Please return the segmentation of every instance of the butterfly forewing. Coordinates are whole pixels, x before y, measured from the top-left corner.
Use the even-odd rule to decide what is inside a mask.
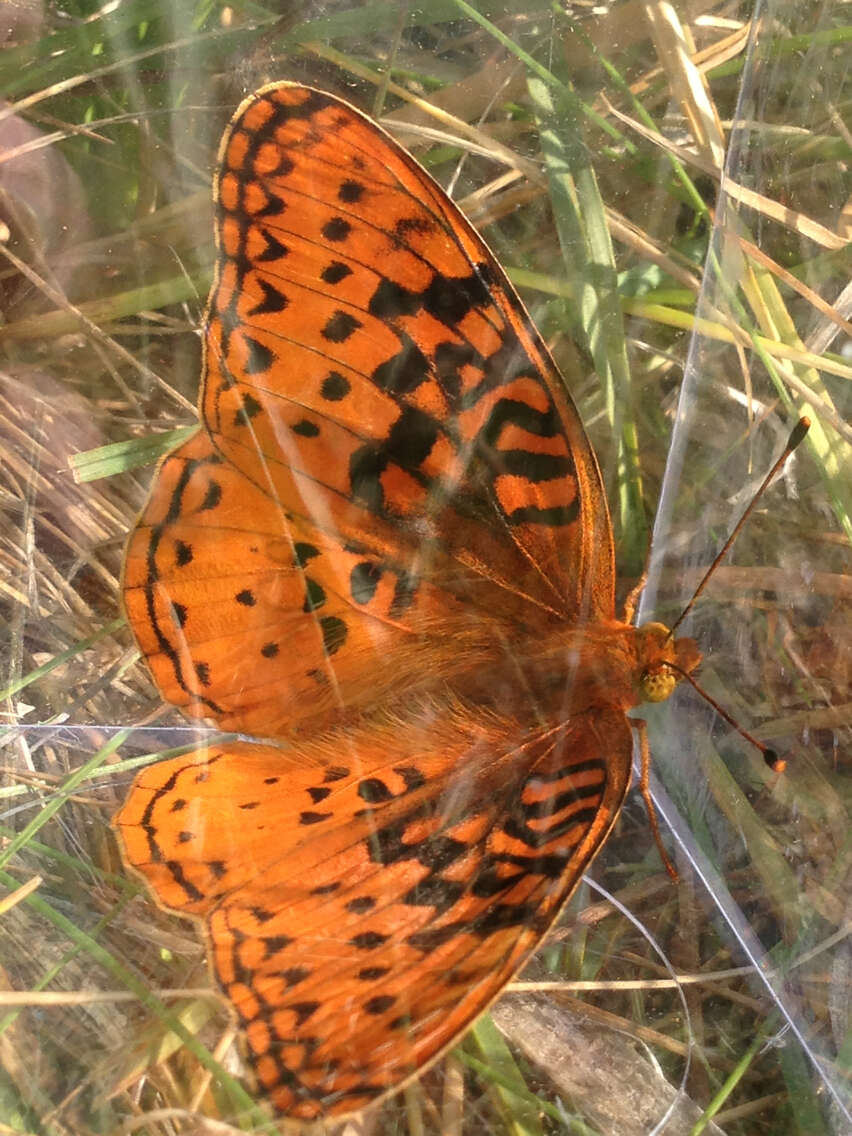
[[[427,174],[371,121],[330,95],[282,84],[245,103],[224,139],[218,185],[220,262],[211,304],[202,413],[223,454],[254,478],[260,476],[259,454],[281,497],[302,499],[315,523],[329,523],[345,539],[388,541],[400,552],[448,557],[496,577],[510,593],[523,578],[533,601],[566,617],[583,610],[612,616],[612,549],[598,469],[576,413],[544,347],[490,251]]]

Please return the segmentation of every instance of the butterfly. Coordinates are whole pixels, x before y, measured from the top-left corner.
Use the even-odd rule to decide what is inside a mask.
[[[305,1121],[357,1112],[397,1089],[460,1038],[539,945],[613,826],[630,783],[633,734],[626,712],[642,701],[664,699],[701,658],[696,645],[656,623],[637,628],[615,616],[613,538],[599,468],[566,385],[508,280],[486,245],[431,177],[373,121],[336,96],[296,84],[277,82],[242,103],[223,138],[215,181],[218,259],[206,318],[199,432],[164,458],[127,549],[122,593],[130,625],[163,697],[193,716],[258,740],[225,740],[146,768],[114,820],[125,858],[165,907],[202,921],[215,981],[237,1016],[259,1092],[283,1115]]]

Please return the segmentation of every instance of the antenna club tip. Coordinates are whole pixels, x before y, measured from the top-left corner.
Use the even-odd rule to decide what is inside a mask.
[[[763,749],[763,755],[765,763],[774,773],[778,774],[782,773],[786,770],[787,764],[786,760],[779,755],[776,751],[767,747]]]
[[[799,445],[806,435],[811,425],[810,419],[806,416],[802,416],[794,428],[791,434],[787,449],[791,451]]]

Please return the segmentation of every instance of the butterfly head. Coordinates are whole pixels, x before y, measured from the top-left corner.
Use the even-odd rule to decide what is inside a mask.
[[[666,626],[660,623],[649,623],[637,629],[636,633],[639,640],[639,657],[642,664],[638,679],[638,685],[643,701],[658,702],[666,700],[673,692],[678,682],[684,673],[688,674],[695,670],[701,661],[702,656],[694,640],[686,637],[674,639]]]

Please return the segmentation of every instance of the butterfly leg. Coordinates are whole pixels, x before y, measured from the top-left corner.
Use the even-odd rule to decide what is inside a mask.
[[[624,604],[624,608],[623,621],[632,626],[634,622],[635,611],[647,581],[648,563],[650,559],[650,549],[646,560],[646,564],[637,582],[627,595]]]
[[[678,874],[667,853],[662,841],[656,812],[650,792],[649,779],[651,756],[647,733],[647,725],[644,719],[630,718],[630,725],[636,732],[639,741],[640,753],[640,774],[639,789],[645,803],[652,832],[662,860],[666,870],[674,882],[678,882]]]

